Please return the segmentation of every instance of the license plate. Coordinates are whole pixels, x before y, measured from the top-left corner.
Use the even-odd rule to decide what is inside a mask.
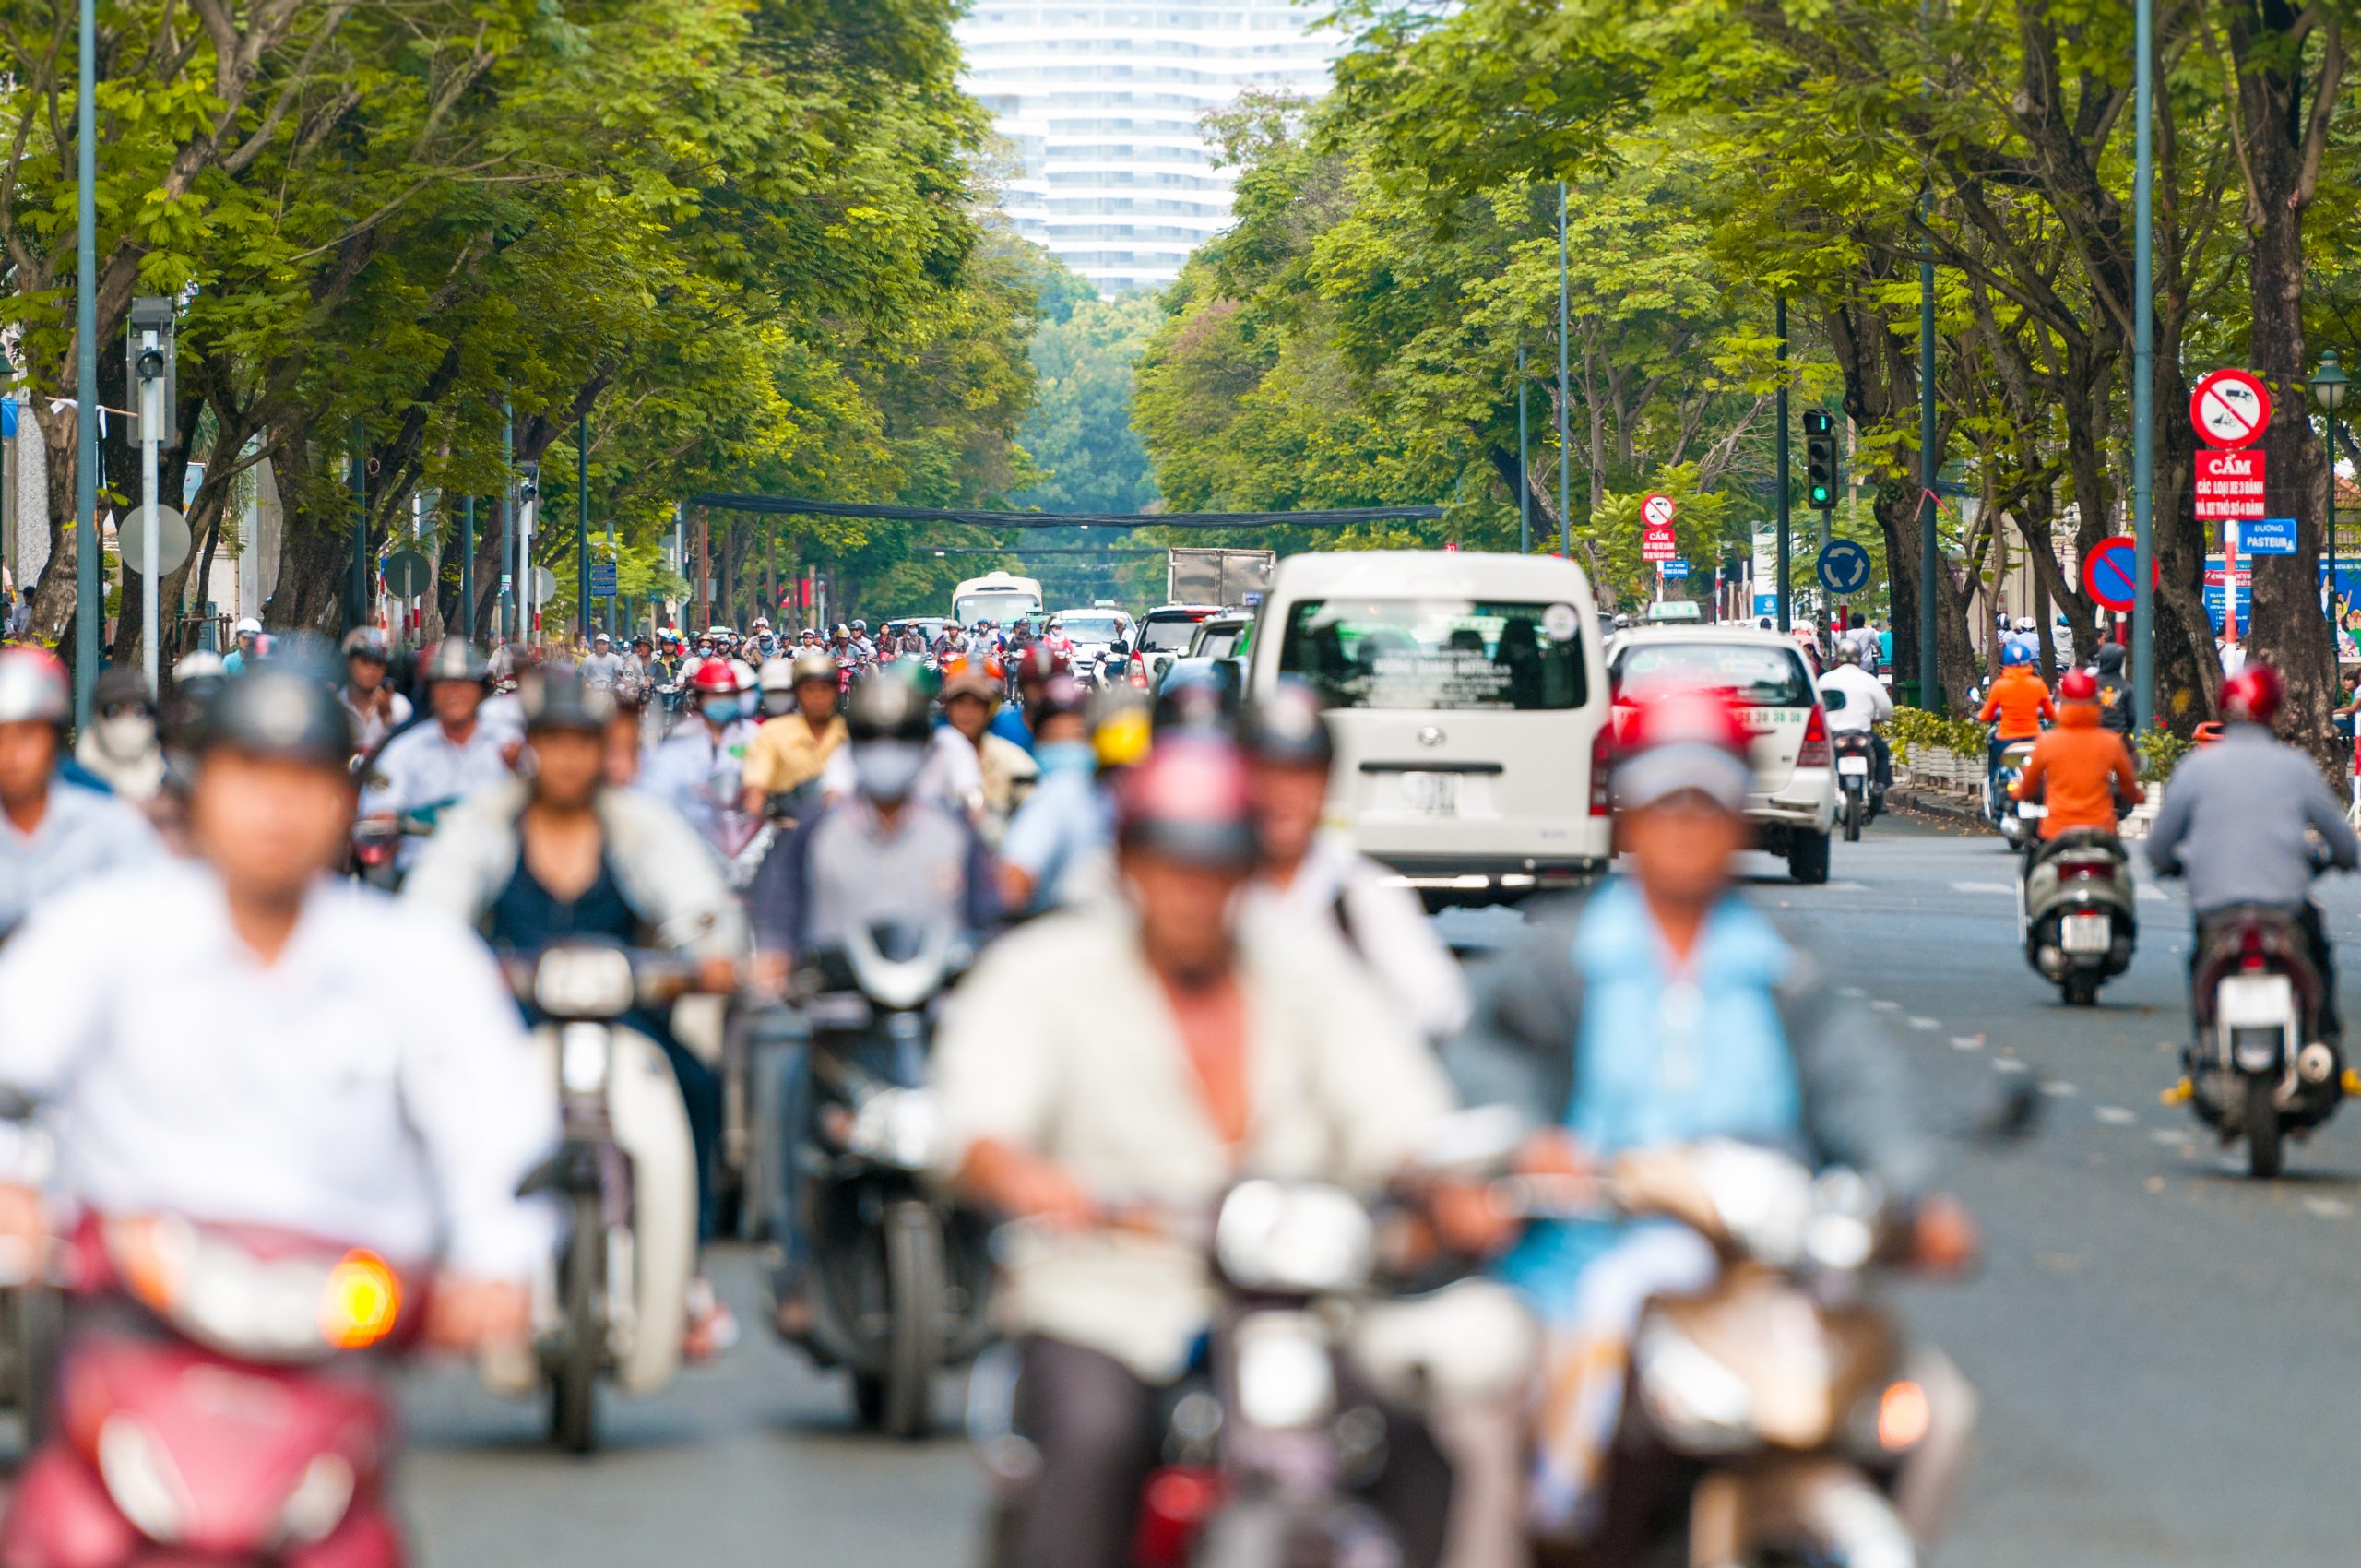
[[[1869,758],[1848,755],[1838,758],[1837,766],[1841,776],[1866,776],[1869,770]]]
[[[2216,995],[2217,1014],[2222,1024],[2229,1028],[2270,1028],[2283,1025],[2295,1015],[2295,997],[2292,983],[2284,975],[2266,974],[2259,975],[2235,975],[2224,978],[2219,983]]]
[[[2071,914],[2061,921],[2060,944],[2064,952],[2070,954],[2105,954],[2111,946],[2111,920],[2103,914]]]
[[[2025,802],[2019,803],[2017,810],[2020,817],[2026,819],[2038,819],[2046,817],[2047,814],[2047,805],[2038,802]]]
[[[1406,772],[1401,777],[1405,799],[1410,811],[1428,815],[1455,815],[1458,811],[1460,777],[1454,773]]]

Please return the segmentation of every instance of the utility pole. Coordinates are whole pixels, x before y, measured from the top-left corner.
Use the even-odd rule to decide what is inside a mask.
[[[1569,326],[1570,320],[1568,274],[1567,220],[1568,191],[1565,181],[1559,181],[1559,236],[1560,243],[1558,426],[1560,440],[1560,553],[1571,561],[1571,452],[1569,435]]]
[[[2135,736],[2145,733],[2154,721],[2153,650],[2153,350],[2152,253],[2153,122],[2153,0],[2135,0],[2136,98],[2133,424],[2134,600],[2131,653]],[[2225,575],[2225,594],[2234,609],[2236,582]]]
[[[103,598],[97,520],[98,415],[96,310],[94,101],[96,89],[94,0],[81,0],[79,10],[79,81],[77,110],[77,600],[75,688],[77,728],[86,728],[90,721]]]
[[[1941,714],[1944,704],[1938,669],[1936,598],[1941,567],[1937,533],[1936,490],[1940,469],[1940,454],[1936,450],[1935,324],[1935,275],[1930,232],[1922,242],[1919,391],[1920,402],[1921,493],[1919,499],[1921,531],[1919,612],[1918,703],[1927,711]],[[1921,0],[1922,25],[1931,37],[1932,0]],[[1922,223],[1931,219],[1931,190],[1924,190],[1921,198]]]
[[[476,499],[471,493],[463,501],[460,570],[460,614],[457,634],[464,638],[471,638],[475,600],[473,562],[475,548],[475,516]],[[450,635],[452,629],[446,625],[445,635]]]
[[[590,630],[589,616],[590,585],[587,522],[589,491],[587,475],[590,433],[588,415],[585,413],[579,419],[577,435],[577,483],[576,541],[577,569],[576,638],[587,646]]]
[[[708,512],[701,506],[698,548],[698,578],[696,586],[696,601],[699,612],[699,633],[708,629],[712,626],[710,531]]]
[[[366,624],[368,617],[369,582],[367,540],[367,499],[365,433],[359,421],[354,422],[350,479],[353,507],[352,534],[349,588],[350,610],[347,631]]]
[[[141,621],[145,673],[150,693],[160,691],[160,597],[161,513],[158,495],[160,445],[176,439],[174,384],[174,306],[169,297],[136,297],[131,305],[127,388],[136,403],[135,435],[141,452],[143,527],[140,540]]]
[[[503,473],[504,479],[500,513],[501,530],[499,595],[492,641],[501,642],[515,640],[516,592],[520,585],[515,583],[513,576],[515,543],[516,480],[514,473],[515,429],[513,408],[504,398]]]
[[[1784,634],[1791,630],[1790,426],[1786,369],[1788,342],[1786,302],[1783,294],[1775,303],[1777,382],[1775,457],[1777,473],[1776,515],[1777,555],[1776,588],[1778,629]]]

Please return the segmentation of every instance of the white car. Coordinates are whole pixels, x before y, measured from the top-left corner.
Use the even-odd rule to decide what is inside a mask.
[[[1336,751],[1328,802],[1329,820],[1348,827],[1358,849],[1405,876],[1431,905],[1516,899],[1537,887],[1585,881],[1606,867],[1611,845],[1605,773],[1608,703],[1593,595],[1583,571],[1563,558],[1469,552],[1371,552],[1295,555],[1282,559],[1252,632],[1248,694],[1267,698],[1287,677],[1309,682],[1324,704]]]
[[[1140,625],[1133,660],[1151,688],[1159,686],[1168,665],[1187,653],[1198,624],[1221,612],[1219,605],[1167,604],[1149,611]]]
[[[1761,848],[1785,858],[1796,881],[1811,885],[1828,879],[1831,831],[1836,818],[1838,793],[1830,733],[1812,671],[1793,640],[1750,625],[1635,626],[1618,635],[1608,657],[1608,682],[1617,695],[1657,680],[1702,683],[1733,690],[1755,735],[1751,758],[1756,777],[1748,809]]]

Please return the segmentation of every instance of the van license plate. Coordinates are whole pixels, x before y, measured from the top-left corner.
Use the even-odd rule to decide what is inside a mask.
[[[1400,776],[1406,803],[1411,812],[1431,815],[1456,815],[1458,811],[1460,777],[1456,774],[1433,772],[1406,772]]]
[[[1837,758],[1837,767],[1840,775],[1850,777],[1857,776],[1866,777],[1869,770],[1869,759],[1861,756],[1847,755]]]
[[[2070,954],[2105,954],[2111,946],[2111,920],[2104,914],[2073,914],[2064,917],[2061,922],[2060,944],[2064,952]]]

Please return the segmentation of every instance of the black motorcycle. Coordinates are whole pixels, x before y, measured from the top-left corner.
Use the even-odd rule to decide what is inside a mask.
[[[990,1339],[985,1313],[992,1268],[983,1218],[950,1203],[925,1178],[935,1155],[939,1119],[927,1085],[934,1006],[970,957],[965,937],[948,928],[857,927],[840,946],[814,954],[800,993],[809,1035],[802,1094],[789,1096],[791,1123],[780,1129],[789,1196],[809,1252],[802,1280],[809,1311],[791,1339],[823,1366],[844,1367],[851,1375],[856,1409],[863,1422],[895,1436],[916,1440],[931,1431],[933,1383],[938,1372],[970,1360]]]
[[[2284,1167],[2284,1136],[2305,1134],[2331,1118],[2345,1094],[2343,1067],[2337,1047],[2320,1037],[2325,988],[2296,910],[2272,906],[2235,907],[2209,917],[2201,932],[2192,995],[2197,1041],[2189,1055],[2189,1074],[2177,1092],[2227,1142],[2242,1137],[2247,1145],[2250,1175],[2262,1180],[2277,1176]]]
[[[1846,842],[1857,842],[1864,826],[1882,811],[1884,789],[1878,776],[1876,741],[1872,732],[1862,731],[1840,731],[1832,735],[1833,759],[1840,789],[1844,837]]]

